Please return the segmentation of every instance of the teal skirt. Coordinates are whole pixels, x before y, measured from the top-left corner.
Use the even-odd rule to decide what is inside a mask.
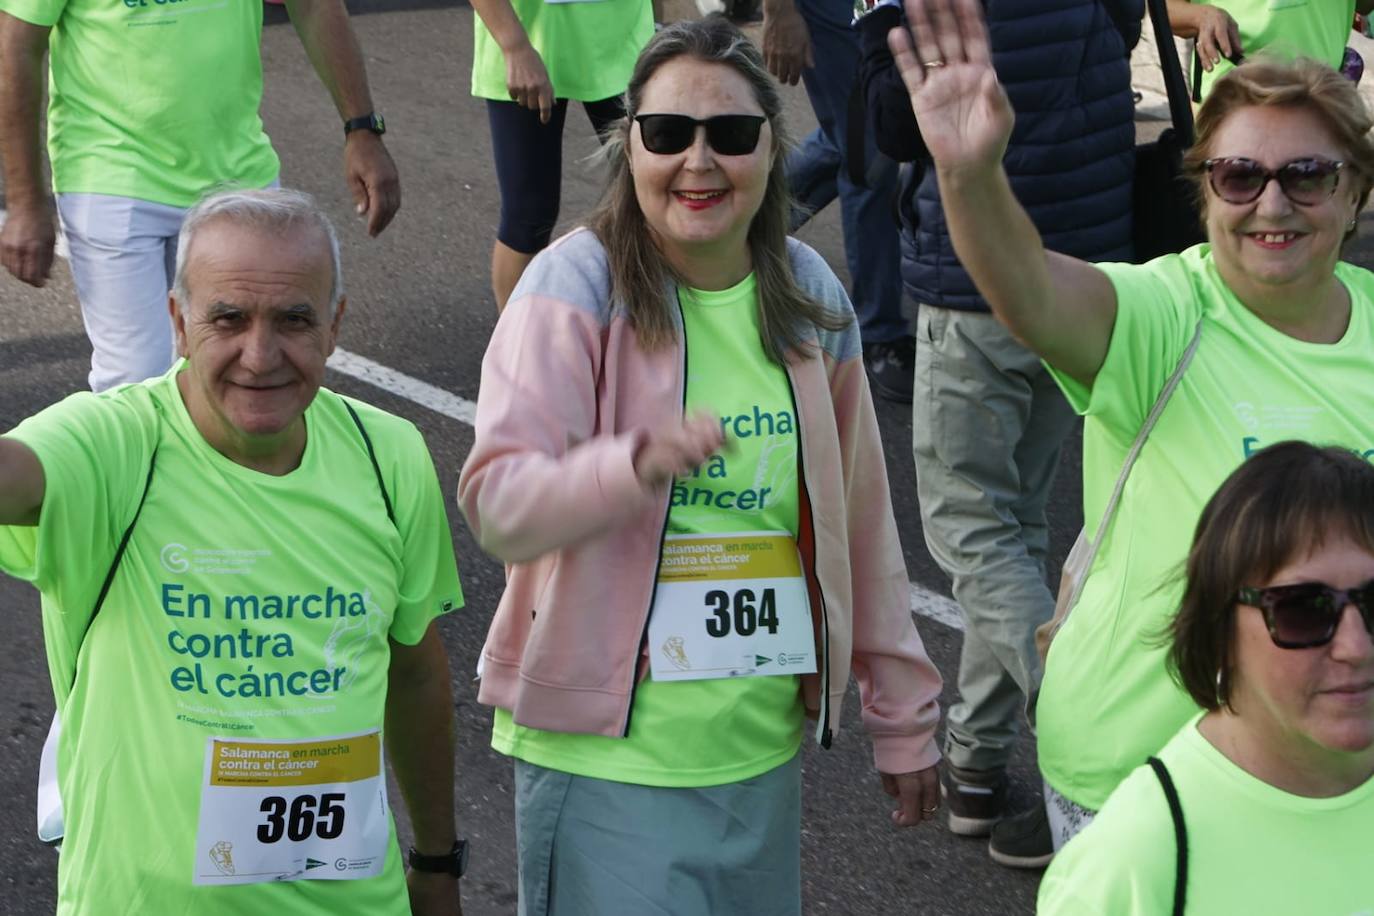
[[[760,776],[736,783],[700,788],[660,788],[582,777],[515,760],[516,825],[519,878],[519,916],[788,916],[800,916],[800,819],[801,765],[800,756]]]

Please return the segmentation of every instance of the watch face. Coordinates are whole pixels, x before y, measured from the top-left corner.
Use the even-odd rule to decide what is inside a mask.
[[[383,134],[386,128],[384,118],[379,114],[374,114],[372,118],[373,123],[371,129],[378,134]]]

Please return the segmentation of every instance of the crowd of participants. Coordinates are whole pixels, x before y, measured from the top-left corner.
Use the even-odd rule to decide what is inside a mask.
[[[928,0],[868,3],[856,20],[836,1],[764,0],[760,48],[721,16],[657,27],[648,0],[477,0],[472,92],[486,103],[502,206],[490,270],[499,319],[483,362],[474,441],[456,502],[483,549],[506,564],[507,580],[481,654],[479,701],[494,708],[492,748],[513,759],[520,913],[801,913],[801,740],[833,741],[851,673],[896,826],[942,817],[1005,866],[1042,868],[1041,913],[1344,913],[1374,908],[1366,864],[1374,794],[1374,274],[1339,260],[1374,181],[1374,143],[1346,40],[1357,4],[1167,3],[1174,31],[1197,40],[1198,132],[1183,164],[1197,192],[1208,243],[1132,265],[1133,103],[1129,67],[1142,1]],[[450,668],[435,620],[463,604],[442,493],[422,437],[408,422],[320,386],[347,307],[335,230],[307,196],[277,187],[278,161],[260,127],[259,5],[172,8],[0,0],[0,140],[7,204],[0,259],[18,279],[40,286],[49,276],[59,220],[93,350],[90,386],[0,436],[0,568],[38,587],[57,714],[45,753],[39,834],[59,845],[58,912],[457,913],[467,849],[454,824]],[[399,184],[342,3],[296,0],[287,7],[344,123],[346,176],[370,235],[383,231],[400,205]],[[943,747],[936,742],[941,681],[914,626],[894,512],[919,512],[929,551],[950,577],[967,625]],[[1084,426],[1085,575],[1059,607],[1048,582],[1048,491],[1077,413]],[[608,168],[602,200],[574,231],[554,241],[567,100],[583,101]],[[918,505],[893,505],[872,394],[912,402]],[[1007,763],[1026,717],[1034,724],[1045,803],[1009,812]],[[851,290],[791,232],[838,197]],[[783,124],[779,83],[804,82],[820,127],[796,145]],[[384,789],[383,743],[412,820],[414,845],[402,860]],[[39,116],[43,56],[51,62],[48,140],[56,206],[43,182]],[[111,90],[98,63],[120,60],[147,94],[139,106]],[[158,770],[132,748],[159,746]]]

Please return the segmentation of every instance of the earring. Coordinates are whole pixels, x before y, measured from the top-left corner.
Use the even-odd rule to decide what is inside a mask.
[[[1353,231],[1357,228],[1358,218],[1352,218],[1348,226],[1348,231]]]

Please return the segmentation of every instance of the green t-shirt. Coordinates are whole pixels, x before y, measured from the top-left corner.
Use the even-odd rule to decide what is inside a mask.
[[[712,410],[722,418],[728,446],[692,476],[674,482],[667,534],[781,531],[798,534],[797,423],[786,371],[766,356],[759,338],[756,283],[753,273],[735,286],[723,291],[679,290],[687,344],[687,411]],[[636,688],[629,736],[622,738],[540,731],[515,725],[508,710],[496,709],[492,745],[497,751],[552,769],[621,782],[674,787],[719,785],[754,777],[786,762],[799,750],[804,715],[797,676],[779,676],[661,682],[647,676]]]
[[[1366,916],[1374,912],[1374,879],[1370,876],[1371,844],[1374,840],[1374,778],[1345,795],[1332,798],[1306,798],[1286,793],[1250,775],[1227,758],[1199,733],[1194,719],[1159,754],[1177,787],[1187,832],[1188,858],[1187,913],[1259,916]],[[1095,819],[1057,855],[1040,886],[1037,912],[1042,916],[1166,916],[1171,913],[1176,879],[1176,836],[1168,805],[1157,777],[1148,766],[1141,766],[1127,778]]]
[[[1374,460],[1374,273],[1340,262],[1335,273],[1352,297],[1351,323],[1340,342],[1326,345],[1295,340],[1264,323],[1237,300],[1215,271],[1207,244],[1144,265],[1098,264],[1115,286],[1119,308],[1107,356],[1090,392],[1060,374],[1055,375],[1074,408],[1085,414],[1083,469],[1084,516],[1090,529],[1098,523],[1134,438],[1201,320],[1200,347],[1143,449],[1078,604],[1051,646],[1037,710],[1038,752],[1043,775],[1057,791],[1080,805],[1097,810],[1124,776],[1165,743],[1198,708],[1164,671],[1165,647],[1158,637],[1176,610],[1183,583],[1177,577],[1202,507],[1238,463],[1264,446],[1290,439],[1346,447]]]
[[[353,401],[373,443],[396,515],[392,525],[363,442],[338,395],[322,389],[305,414],[309,438],[299,467],[285,476],[267,476],[234,463],[209,446],[190,420],[174,382],[181,364],[162,377],[97,395],[78,393],[28,419],[8,434],[32,448],[45,468],[46,492],[38,527],[0,527],[0,568],[40,589],[48,663],[63,727],[57,762],[67,827],[58,873],[59,914],[174,913],[252,914],[410,913],[393,825],[381,876],[349,881],[301,880],[228,886],[192,886],[208,736],[269,739],[330,737],[382,729],[392,640],[417,644],[434,617],[463,603],[442,496],[423,438],[409,422]],[[155,448],[156,466],[143,508],[101,611],[82,640],[102,580],[141,495]],[[69,691],[79,648],[79,679]]]
[[[278,175],[280,165],[258,118],[263,83],[259,51],[263,6],[251,0],[0,0],[0,11],[38,26],[51,26],[48,143],[55,190],[60,193],[92,193],[130,197],[178,207],[190,207],[213,185],[230,181],[249,188],[267,187]]]
[[[1355,8],[1355,0],[1191,0],[1196,3],[1220,7],[1226,10],[1238,25],[1244,54],[1248,58],[1263,52],[1284,58],[1311,57],[1339,69],[1351,33]],[[1203,98],[1209,93],[1216,79],[1234,67],[1229,61],[1222,58],[1210,73],[1203,71],[1202,84]]]
[[[556,97],[588,102],[619,96],[626,90],[637,57],[654,32],[651,0],[575,0],[571,2],[550,2],[546,0],[510,0],[531,44],[543,60]],[[479,16],[474,13],[474,46],[471,95],[481,98],[510,102],[504,55]]]

